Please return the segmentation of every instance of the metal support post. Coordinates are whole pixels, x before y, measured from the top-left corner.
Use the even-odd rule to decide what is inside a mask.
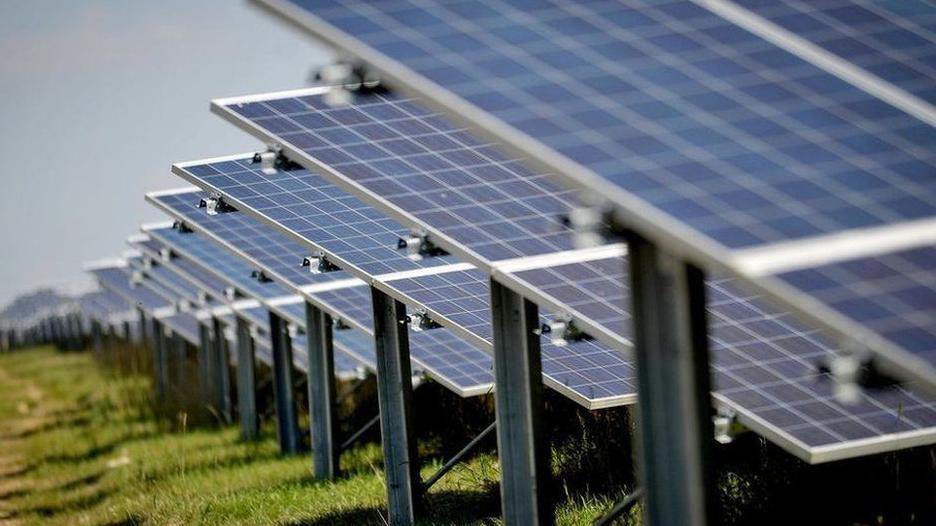
[[[237,335],[237,394],[238,408],[242,438],[246,440],[256,439],[259,435],[259,420],[257,412],[257,395],[254,342],[250,332],[250,324],[238,315],[236,319]]]
[[[376,352],[377,386],[388,501],[389,524],[393,526],[413,524],[420,499],[417,447],[411,420],[412,379],[405,305],[372,288],[372,295]]]
[[[213,382],[215,388],[214,403],[224,423],[230,423],[232,419],[232,403],[230,395],[230,364],[228,343],[225,337],[223,324],[219,318],[215,317],[211,320],[213,337],[210,356],[212,364]]]
[[[187,356],[188,352],[188,342],[178,333],[172,331],[171,338],[171,344],[169,356],[169,367],[172,390],[178,390],[180,386],[185,385],[186,381]]]
[[[308,382],[310,410],[310,426],[314,477],[321,480],[333,478],[338,474],[340,451],[336,442],[336,396],[332,332],[332,321],[329,315],[310,303],[306,302],[306,319],[308,355]]]
[[[97,357],[100,358],[103,351],[103,333],[101,325],[97,320],[92,320],[91,325],[91,337],[92,347]]]
[[[630,272],[634,308],[635,342],[638,375],[642,484],[646,491],[646,523],[654,526],[673,525],[701,526],[709,522],[713,514],[715,486],[711,477],[712,430],[704,280],[703,271],[678,258],[660,251],[656,246],[641,238],[630,241]]]
[[[280,446],[281,452],[285,454],[296,454],[300,448],[298,422],[293,381],[293,360],[290,336],[287,329],[286,322],[273,312],[269,311],[271,345],[273,358],[273,371],[274,393],[277,421],[277,435]]]
[[[156,390],[157,399],[164,400],[168,391],[168,354],[167,345],[163,325],[157,318],[153,317],[151,321],[153,344],[152,350],[153,356],[154,385]]]
[[[516,525],[552,524],[554,520],[549,497],[550,476],[547,445],[544,441],[541,428],[542,396],[542,382],[540,348],[540,337],[533,331],[540,326],[537,306],[491,278],[491,298],[494,345],[495,397],[499,461],[501,465],[501,488],[502,510],[505,524]]]
[[[217,407],[215,398],[216,388],[214,384],[215,376],[213,369],[212,354],[211,330],[209,326],[204,323],[199,323],[199,332],[198,365],[199,381],[202,397],[209,407]]]

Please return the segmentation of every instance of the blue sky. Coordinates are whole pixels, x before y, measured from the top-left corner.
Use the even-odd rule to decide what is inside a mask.
[[[211,98],[300,87],[306,84],[311,70],[330,60],[326,49],[242,0],[162,0],[158,2],[6,0],[0,4],[0,95],[0,307],[17,295],[47,285],[74,292],[89,288],[91,283],[81,270],[83,262],[118,255],[127,248],[123,240],[145,222],[164,218],[142,200],[146,191],[182,186],[184,182],[168,174],[171,162],[256,150],[262,145],[207,111]]]

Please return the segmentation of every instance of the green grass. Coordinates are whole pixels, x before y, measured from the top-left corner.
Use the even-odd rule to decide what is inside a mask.
[[[308,456],[281,457],[268,428],[261,440],[251,443],[240,441],[236,428],[167,431],[168,426],[154,417],[148,400],[149,382],[143,377],[107,372],[88,354],[61,353],[47,348],[0,354],[0,524],[233,524],[383,524],[385,500],[380,445],[373,443],[362,444],[341,456],[344,475],[334,482],[318,483],[311,480]],[[495,455],[483,454],[460,466],[434,486],[426,502],[426,524],[499,524],[498,468]],[[557,511],[558,524],[589,524],[617,495],[595,498],[567,489]],[[423,468],[426,477],[440,464],[437,458]]]

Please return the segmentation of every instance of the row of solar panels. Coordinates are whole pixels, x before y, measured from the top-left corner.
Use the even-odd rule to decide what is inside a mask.
[[[837,339],[852,352],[874,354],[877,367],[936,388],[936,29],[936,6],[924,0],[879,3],[872,0],[632,0],[587,2],[464,0],[370,2],[360,1],[258,0],[264,6],[334,47],[392,88],[411,95],[524,161],[525,165],[581,191],[594,211],[610,211],[615,222],[712,272],[732,275]],[[479,256],[507,254],[497,230],[478,235],[460,213],[446,214],[447,204],[474,183],[452,173],[447,157],[466,154],[456,143],[439,146],[452,154],[429,153],[361,119],[371,101],[382,107],[384,97],[355,100],[361,110],[324,107],[307,94],[218,101],[214,108],[263,140],[276,141],[291,159],[307,166],[328,165],[331,179],[430,225],[440,241],[458,230],[479,243],[497,237]],[[410,136],[431,131],[437,116],[403,109],[385,118],[402,119]],[[501,225],[483,213],[476,218]]]
[[[92,270],[103,288],[117,292],[196,344],[198,318],[234,314],[250,320],[260,348],[268,348],[268,310],[272,310],[301,331],[305,323],[304,301],[317,305],[349,329],[335,331],[336,374],[353,376],[362,368],[374,370],[370,284],[407,304],[411,315],[422,313],[442,327],[410,332],[413,362],[426,374],[464,397],[492,390],[489,290],[486,273],[449,256],[412,257],[397,243],[409,230],[309,171],[293,166],[264,172],[264,162],[251,154],[176,165],[173,171],[215,193],[189,188],[148,194],[148,200],[176,220],[176,224],[150,225],[129,241],[140,257]],[[864,392],[858,405],[843,405],[834,400],[833,383],[814,366],[835,351],[818,333],[803,328],[786,313],[773,309],[757,297],[744,294],[729,278],[708,281],[717,403],[736,412],[741,422],[809,461],[816,462],[932,442],[936,423],[932,399],[899,386]],[[622,246],[613,245],[597,250],[562,249],[558,255],[494,259],[488,268],[525,284],[539,298],[551,298],[544,306],[561,313],[562,319],[585,320],[615,337],[564,341],[543,337],[543,373],[547,385],[592,409],[635,403],[635,367],[619,350],[629,342],[625,254]],[[293,338],[296,366],[305,369],[304,339]],[[314,272],[301,264],[306,258],[316,271],[334,265],[348,270]],[[531,196],[541,181],[533,180],[524,195]],[[511,249],[522,252],[523,242],[514,238]],[[302,197],[282,207],[289,194]],[[393,121],[375,121],[391,130]],[[559,317],[546,314],[545,325]]]
[[[307,301],[350,328],[334,332],[340,353],[357,367],[373,367],[371,286],[408,305],[412,358],[423,372],[464,397],[492,389],[490,278],[537,302],[543,314],[543,374],[546,385],[592,410],[636,402],[626,247],[605,241],[600,212],[706,268],[715,403],[743,423],[808,461],[816,462],[934,442],[936,410],[930,385],[936,385],[936,256],[933,240],[936,193],[933,122],[932,9],[912,2],[905,10],[846,0],[817,10],[794,0],[776,3],[678,0],[568,3],[530,2],[521,9],[504,2],[318,2],[263,0],[266,5],[376,69],[390,86],[419,96],[419,102],[393,91],[357,92],[328,87],[218,100],[212,110],[269,145],[271,151],[177,164],[172,172],[198,187],[153,193],[147,199],[180,223],[178,227],[145,227],[146,238],[132,241],[144,259],[128,263],[145,279],[209,316],[216,302],[264,330],[269,309],[301,331]],[[875,351],[884,367],[927,384],[867,388],[854,404],[841,405],[826,369],[842,351]],[[867,39],[858,38],[842,21],[876,28]],[[197,266],[199,287],[181,286],[172,273],[191,279]],[[337,341],[351,335],[361,344],[355,351]],[[830,330],[821,334],[799,320]]]

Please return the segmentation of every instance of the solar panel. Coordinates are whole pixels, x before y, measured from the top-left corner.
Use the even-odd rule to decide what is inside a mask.
[[[933,49],[936,10],[930,2],[915,0],[896,2],[879,2],[863,0],[836,0],[821,2],[812,2],[801,0],[785,0],[778,2],[767,2],[755,0],[733,0],[736,4],[883,80],[894,85],[924,101],[936,101],[936,85],[932,82],[936,75],[936,53]]]
[[[327,296],[323,299],[320,292],[304,294],[308,298],[335,317],[368,334],[373,334],[370,289],[360,281],[349,283],[337,283],[350,280],[346,272],[331,272],[324,274],[311,274],[307,269],[300,273],[295,272],[302,257],[309,254],[283,234],[244,214],[235,212],[211,216],[191,213],[194,208],[189,206],[197,192],[170,191],[150,194],[148,199],[165,211],[186,221],[193,227],[276,277],[283,276],[296,281],[285,283],[297,289],[318,283],[333,281],[337,287],[323,292]],[[437,329],[429,333],[411,336],[410,346],[411,358],[418,367],[425,370],[434,379],[462,396],[471,396],[489,392],[493,381],[490,356],[468,343],[460,341],[445,329]],[[394,247],[384,254],[392,254],[392,268],[420,268]],[[297,310],[292,313],[296,324],[304,327],[304,307],[300,304],[292,307]],[[364,264],[363,268],[384,268]],[[381,245],[380,252],[388,247]]]
[[[204,235],[223,241],[241,241],[225,245],[237,252],[243,252],[247,259],[262,263],[263,269],[276,270],[272,278],[298,286],[351,278],[348,273],[339,271],[314,274],[301,265],[303,258],[311,255],[309,251],[283,234],[244,214],[233,213],[209,215],[194,205],[207,195],[193,187],[190,191],[178,190],[151,193],[147,195],[147,200],[169,214],[186,222],[191,226],[200,228]]]
[[[833,395],[834,382],[819,370],[818,364],[828,363],[836,348],[816,331],[806,329],[788,313],[773,307],[761,297],[745,293],[734,280],[723,278],[708,280],[710,343],[714,373],[715,399],[737,411],[742,422],[807,461],[820,462],[936,441],[936,399],[904,387],[864,389],[859,405],[841,404]],[[605,311],[609,307],[622,313],[613,323],[631,330],[624,307],[630,304],[625,262],[618,258],[610,260],[564,265],[560,274],[553,268],[524,271],[524,279],[549,283],[554,293],[576,309]],[[598,294],[581,284],[590,282],[594,267],[600,268],[602,284]],[[867,447],[870,439],[874,439],[872,450]]]
[[[521,8],[504,2],[322,2],[262,0],[321,37],[382,70],[389,83],[418,94],[536,165],[609,200],[629,227],[708,264],[733,268],[732,251],[868,228],[902,226],[911,221],[931,221],[936,213],[936,159],[933,155],[935,114],[929,104],[915,110],[899,97],[885,100],[828,72],[804,53],[793,54],[692,2],[542,3]],[[890,366],[899,368],[902,374],[936,384],[934,363],[785,289],[755,278],[751,282],[814,322],[844,337],[865,342]],[[297,98],[273,107],[262,105],[237,117],[246,128],[255,130],[267,118],[269,132],[283,136],[317,123],[318,111]],[[305,142],[286,146],[289,155],[320,147],[311,134]],[[916,243],[912,237],[902,240],[907,248]]]
[[[200,345],[200,337],[199,322],[192,314],[186,313],[177,313],[171,315],[159,317],[159,321],[165,326],[194,346]]]
[[[108,290],[97,290],[85,294],[80,297],[78,301],[84,314],[89,317],[98,321],[103,324],[110,324],[116,317],[127,314],[130,310],[129,305],[126,301],[116,294]]]
[[[213,299],[220,301],[225,299],[225,291],[228,287],[225,281],[219,278],[214,274],[206,270],[200,265],[189,259],[172,253],[170,249],[155,239],[148,239],[147,241],[137,244],[138,249],[145,255],[159,261],[161,265],[168,267],[195,283],[199,289],[204,290]],[[164,258],[167,251],[170,255],[169,259]]]
[[[197,284],[170,268],[153,261],[147,254],[142,260],[130,259],[130,265],[132,269],[157,283],[180,299],[184,299],[194,305],[204,304],[205,298],[199,293],[201,292]],[[131,246],[136,245],[131,242]]]
[[[453,349],[456,340],[446,335],[441,345],[424,347],[421,342],[431,337],[420,335],[411,338],[411,358],[444,384],[455,385],[455,379],[444,374],[432,364],[449,363],[448,369],[474,370],[469,376],[459,372],[459,377],[487,383],[492,382],[489,309],[486,298],[473,320],[458,316],[447,317],[420,301],[434,297],[433,289],[436,285],[431,277],[451,268],[438,267],[422,279],[405,279],[398,282],[408,284],[406,296],[411,306],[429,308],[445,328],[453,331],[471,343],[460,343],[458,349]],[[634,401],[630,366],[608,372],[590,362],[593,354],[606,354],[612,351],[595,343],[587,343],[564,349],[561,355],[547,356],[543,363],[547,383],[583,405],[594,408]],[[228,187],[227,183],[244,173],[249,173],[251,178],[268,177],[251,159],[243,157],[213,162],[195,162],[177,165],[176,172],[190,181],[221,193],[226,198],[243,184]],[[368,327],[363,320],[371,321],[369,290],[362,287],[317,292],[312,296],[337,317],[346,319],[362,328]],[[279,215],[299,215],[306,208],[300,193],[294,199],[283,195],[268,197],[263,193],[264,203],[279,199],[279,204],[275,206]],[[360,277],[371,280],[394,297],[400,297],[401,292],[396,281],[388,278],[391,274],[371,275],[362,272],[359,265],[355,270]],[[332,244],[325,254],[337,261],[347,260],[345,253],[355,249],[339,244]],[[245,201],[233,196],[228,200],[242,211],[258,215],[266,221],[272,221],[267,214],[256,211]],[[177,213],[179,206],[160,195],[150,198],[171,213]],[[330,235],[319,231],[300,235],[290,229],[291,234],[311,245],[322,245],[303,235]],[[621,392],[611,392],[606,384],[609,374]],[[215,215],[211,223],[223,221],[237,213]],[[402,263],[411,261],[394,249],[391,254]],[[230,238],[234,228],[228,226],[217,235]],[[205,224],[193,216],[192,223],[205,229]],[[342,191],[333,187],[329,195],[340,196]],[[254,192],[269,191],[268,187],[262,184]],[[304,172],[307,179],[318,179],[309,172]],[[435,329],[424,334],[432,335],[443,329]],[[252,241],[242,238],[236,246]],[[478,322],[475,326],[464,326],[470,321]],[[478,330],[487,330],[487,336],[478,334]],[[446,351],[439,361],[440,348]]]
[[[276,282],[262,282],[252,277],[253,269],[232,254],[196,233],[182,233],[177,229],[165,227],[147,229],[146,233],[170,248],[175,252],[201,264],[207,270],[214,271],[217,276],[225,279],[229,286],[241,291],[246,295],[261,298],[269,298],[288,295],[288,291]]]
[[[173,166],[175,173],[193,182],[197,181],[207,189],[215,191],[214,184],[224,184],[226,200],[236,207],[248,207],[283,231],[295,237],[317,240],[318,249],[333,254],[342,254],[341,259],[332,262],[345,270],[372,275],[445,264],[448,260],[437,258],[425,258],[420,261],[410,260],[398,246],[399,239],[408,236],[408,230],[357,199],[343,192],[323,179],[305,170],[279,170],[275,179],[263,174],[260,163],[253,163],[251,157],[236,156],[215,162],[200,161]],[[284,207],[287,203],[297,207]]]
[[[361,340],[365,337],[358,331],[348,331],[336,331],[333,343],[335,349],[334,358],[335,375],[340,379],[349,379],[359,376],[362,366],[374,371],[374,353],[372,339]],[[267,306],[257,306],[247,308],[237,309],[238,313],[261,330],[265,334],[269,334],[269,312]],[[308,370],[307,342],[305,335],[299,334],[292,338],[293,363],[296,368],[304,372]],[[257,355],[269,366],[272,362],[272,355],[267,338],[259,338],[254,341]],[[366,345],[365,341],[370,341],[370,346]]]
[[[261,110],[271,115],[256,119],[256,124],[266,129],[273,122],[299,120],[290,132],[280,134],[287,143],[314,144],[304,150],[320,164],[341,173],[343,178],[333,182],[350,181],[343,187],[354,193],[362,193],[378,204],[391,204],[381,208],[409,225],[427,225],[434,234],[451,238],[453,247],[468,254],[472,260],[488,261],[549,253],[572,249],[571,230],[561,222],[560,215],[566,212],[574,193],[560,188],[484,143],[479,142],[459,128],[403,98],[389,95],[363,100],[358,104],[331,109],[322,102],[322,98],[309,95],[285,100],[228,105],[235,113],[251,115]],[[286,178],[304,183],[291,185],[265,197],[286,211],[299,201],[305,204],[308,187],[329,184],[301,169],[301,178],[290,175],[264,175],[258,163],[246,163],[252,170],[249,178],[228,169],[222,178],[200,175],[201,182],[238,197],[241,185],[259,180],[274,182]],[[281,103],[298,110],[295,114],[272,114],[265,107],[282,108]],[[313,117],[311,121],[303,119],[303,112]],[[322,110],[309,113],[309,105]]]
[[[844,260],[828,264],[785,272],[778,275],[780,280],[819,300],[824,304],[852,320],[871,329],[932,363],[936,361],[936,283],[933,277],[936,272],[936,244],[881,255]]]
[[[125,262],[120,264],[90,268],[89,271],[99,283],[101,287],[111,291],[119,295],[129,303],[147,311],[152,311],[171,306],[170,302],[150,289],[144,286],[134,287],[130,286],[130,276],[127,271]]]

